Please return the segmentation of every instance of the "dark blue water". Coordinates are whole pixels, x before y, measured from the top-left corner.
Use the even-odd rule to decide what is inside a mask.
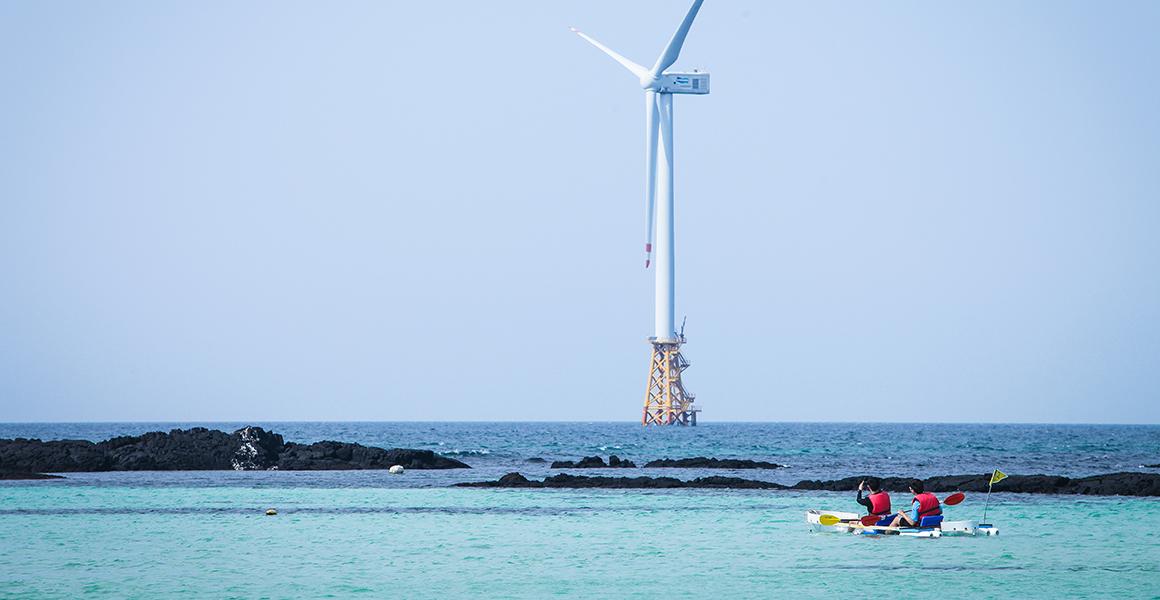
[[[788,465],[786,469],[722,473],[792,484],[803,479],[833,479],[852,475],[915,476],[987,472],[995,468],[1018,474],[1044,473],[1077,476],[1119,471],[1160,472],[1142,465],[1160,463],[1160,425],[901,424],[805,423],[705,423],[695,428],[643,428],[637,423],[256,422],[248,423],[0,423],[0,438],[87,439],[96,441],[119,435],[202,426],[230,431],[252,423],[280,433],[289,441],[306,442],[336,440],[376,446],[430,449],[470,464],[473,470],[410,472],[407,477],[387,477],[381,472],[327,472],[243,473],[223,472],[70,474],[70,480],[85,484],[218,486],[223,485],[331,487],[439,487],[459,481],[493,479],[511,470],[538,477],[551,473],[548,464],[527,462],[530,457],[550,460],[614,454],[641,464],[654,458],[704,456],[760,459]],[[608,470],[591,474],[701,476],[709,473],[698,470]]]

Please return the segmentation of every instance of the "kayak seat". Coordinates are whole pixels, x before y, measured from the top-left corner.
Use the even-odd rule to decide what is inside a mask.
[[[888,526],[893,519],[893,515],[889,515],[882,518],[874,524],[877,526]]]
[[[943,515],[935,515],[933,516],[926,516],[921,518],[918,526],[921,528],[927,528],[940,527],[943,520]]]

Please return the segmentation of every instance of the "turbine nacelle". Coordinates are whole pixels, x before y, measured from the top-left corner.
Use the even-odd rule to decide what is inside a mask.
[[[663,73],[653,87],[646,88],[660,93],[679,94],[708,94],[710,90],[709,84],[710,78],[708,73],[695,70],[691,72]]]

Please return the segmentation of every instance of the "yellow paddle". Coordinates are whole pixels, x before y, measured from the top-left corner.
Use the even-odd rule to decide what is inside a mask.
[[[834,515],[830,514],[824,514],[819,517],[819,523],[824,526],[829,526],[837,524],[843,522],[840,518]]]

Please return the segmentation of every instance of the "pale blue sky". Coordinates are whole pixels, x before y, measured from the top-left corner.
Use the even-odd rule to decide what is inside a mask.
[[[688,6],[685,0],[468,2],[2,2],[0,17],[0,420],[631,420],[639,418],[652,320],[652,272],[642,269],[642,99],[633,77],[567,30],[573,24],[640,63],[651,64]],[[707,0],[677,66],[710,69],[713,94],[677,98],[677,316],[688,315],[688,382],[708,420],[796,420],[1160,422],[1160,2],[789,2]]]

